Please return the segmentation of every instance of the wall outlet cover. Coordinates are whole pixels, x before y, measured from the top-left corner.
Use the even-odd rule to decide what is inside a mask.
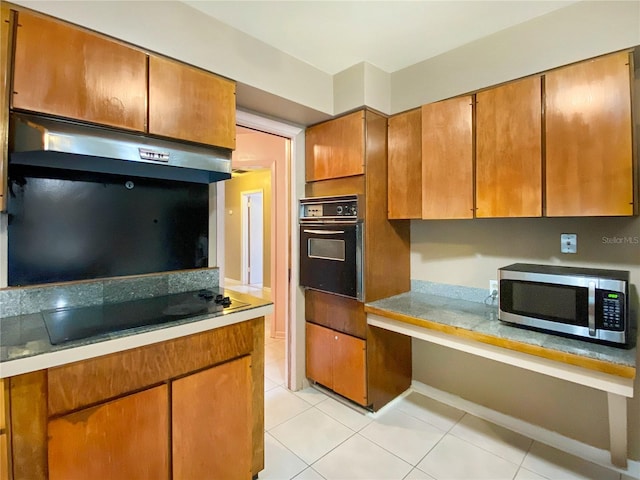
[[[577,234],[561,234],[561,253],[577,253]]]

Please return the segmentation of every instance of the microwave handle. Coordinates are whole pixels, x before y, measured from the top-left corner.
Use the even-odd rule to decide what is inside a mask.
[[[596,336],[595,313],[595,302],[596,286],[596,282],[592,281],[588,281],[588,327],[590,336]]]
[[[342,234],[346,233],[342,230],[314,230],[304,229],[303,232],[306,233],[313,234],[326,235]]]

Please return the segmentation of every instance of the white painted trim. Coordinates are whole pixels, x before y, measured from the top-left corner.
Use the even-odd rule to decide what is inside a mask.
[[[529,370],[626,397],[633,398],[633,379],[626,378],[592,370],[492,345],[401,322],[373,314],[367,314],[367,324],[390,330],[468,353]]]
[[[627,470],[622,469],[612,464],[610,460],[610,454],[608,450],[600,449],[544,428],[502,413],[417,381],[413,380],[411,386],[412,390],[440,402],[515,432],[526,436],[532,439],[583,459],[627,475],[636,479],[640,479],[640,461],[628,460]]]
[[[298,230],[290,227],[288,238],[290,246],[286,260],[287,266],[291,268],[289,283],[286,293],[285,317],[286,321],[285,364],[285,379],[286,385],[289,389],[296,390],[296,386],[302,385],[304,381],[304,370],[298,363],[299,350],[304,348],[296,339],[299,335],[294,313],[297,311],[298,276],[296,267],[298,251]],[[297,188],[297,164],[305,159],[297,159],[297,137],[303,132],[302,128],[240,110],[236,110],[236,124],[245,127],[290,139],[290,153],[285,173],[289,187],[290,217],[289,225],[295,225],[297,221],[297,199],[300,195]],[[272,271],[276,270],[272,264]]]

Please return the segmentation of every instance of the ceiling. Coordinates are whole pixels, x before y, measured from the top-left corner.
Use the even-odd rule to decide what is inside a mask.
[[[305,0],[283,1],[250,1],[184,0],[186,4],[325,72],[332,75],[363,61],[391,73],[494,33],[572,4],[577,0],[558,0],[494,1],[484,0],[346,1],[321,1]]]

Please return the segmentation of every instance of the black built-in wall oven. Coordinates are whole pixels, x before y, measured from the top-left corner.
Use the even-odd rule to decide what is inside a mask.
[[[363,268],[363,235],[364,223],[359,210],[359,196],[354,194],[341,196],[304,198],[299,201],[300,243],[300,286],[356,299],[363,302],[364,297],[362,272]]]

